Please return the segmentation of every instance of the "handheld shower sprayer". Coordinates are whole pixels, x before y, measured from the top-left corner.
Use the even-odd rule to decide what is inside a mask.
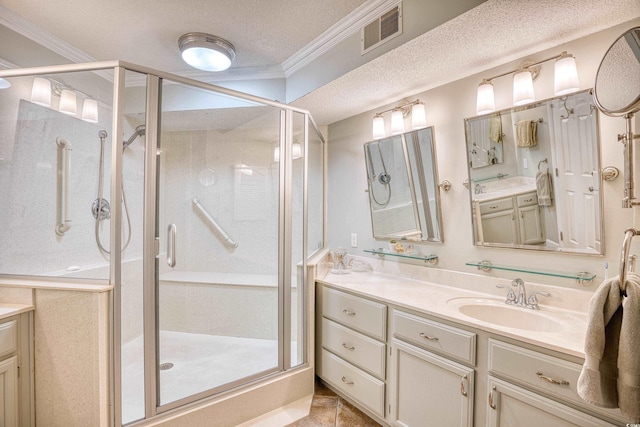
[[[146,127],[144,124],[136,127],[133,134],[125,141],[123,141],[123,150],[136,140],[136,138],[139,137],[144,136],[146,133]]]

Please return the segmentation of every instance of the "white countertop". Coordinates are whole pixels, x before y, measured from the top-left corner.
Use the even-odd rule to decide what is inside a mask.
[[[454,287],[373,272],[351,272],[350,274],[338,275],[329,273],[323,278],[317,278],[318,282],[340,289],[346,290],[391,304],[431,315],[463,325],[507,337],[584,359],[584,341],[588,316],[586,312],[572,311],[540,304],[540,313],[547,314],[560,322],[562,326],[553,332],[545,332],[517,329],[481,321],[462,314],[453,306],[446,303],[453,298],[470,297],[495,299],[497,295],[471,291]]]
[[[26,312],[34,310],[36,308],[32,305],[22,304],[18,304],[0,303],[0,320]]]

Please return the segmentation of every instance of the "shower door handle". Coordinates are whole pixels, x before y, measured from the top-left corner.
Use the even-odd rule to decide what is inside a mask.
[[[169,224],[167,232],[168,236],[167,237],[167,262],[168,266],[172,268],[176,266],[175,248],[176,228],[176,224]]]

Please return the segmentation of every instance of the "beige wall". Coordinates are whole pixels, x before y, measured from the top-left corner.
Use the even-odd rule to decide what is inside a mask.
[[[594,290],[603,279],[603,264],[609,262],[609,275],[616,275],[624,230],[633,224],[633,209],[621,209],[623,179],[603,183],[605,234],[605,257],[587,256],[479,247],[473,246],[469,192],[462,184],[467,178],[465,139],[463,119],[475,116],[476,88],[482,79],[515,69],[524,59],[541,60],[566,50],[575,56],[582,90],[593,87],[599,62],[612,42],[628,28],[640,25],[640,18],[628,23],[503,65],[428,91],[414,94],[405,98],[389,99],[389,105],[329,125],[328,170],[328,246],[334,248],[342,245],[352,254],[365,255],[362,250],[382,246],[372,236],[368,200],[363,144],[371,139],[371,124],[374,113],[392,107],[401,101],[419,98],[425,102],[428,124],[434,126],[439,176],[439,180],[448,179],[453,185],[451,191],[441,193],[442,204],[444,244],[424,244],[423,252],[439,255],[439,268],[468,272],[477,272],[474,268],[465,266],[465,262],[484,260],[509,265],[570,272],[588,271],[599,274],[588,288]],[[622,145],[617,140],[617,135],[625,130],[625,120],[600,114],[600,129],[602,166],[614,166],[623,171]],[[538,100],[553,97],[553,61],[543,64],[540,76],[534,85]],[[504,77],[494,81],[497,109],[511,108],[511,78]],[[493,271],[492,276],[509,278],[521,276],[526,280],[570,287],[579,286],[571,280]],[[350,248],[350,233],[358,233],[359,245],[357,249]],[[636,133],[640,128],[640,120],[636,117]]]

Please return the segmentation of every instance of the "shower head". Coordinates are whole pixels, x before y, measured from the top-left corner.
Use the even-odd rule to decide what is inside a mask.
[[[130,136],[128,140],[124,141],[123,142],[123,150],[131,144],[136,138],[140,136],[144,136],[146,132],[146,126],[144,125],[140,125],[135,128],[135,129],[134,133]]]

